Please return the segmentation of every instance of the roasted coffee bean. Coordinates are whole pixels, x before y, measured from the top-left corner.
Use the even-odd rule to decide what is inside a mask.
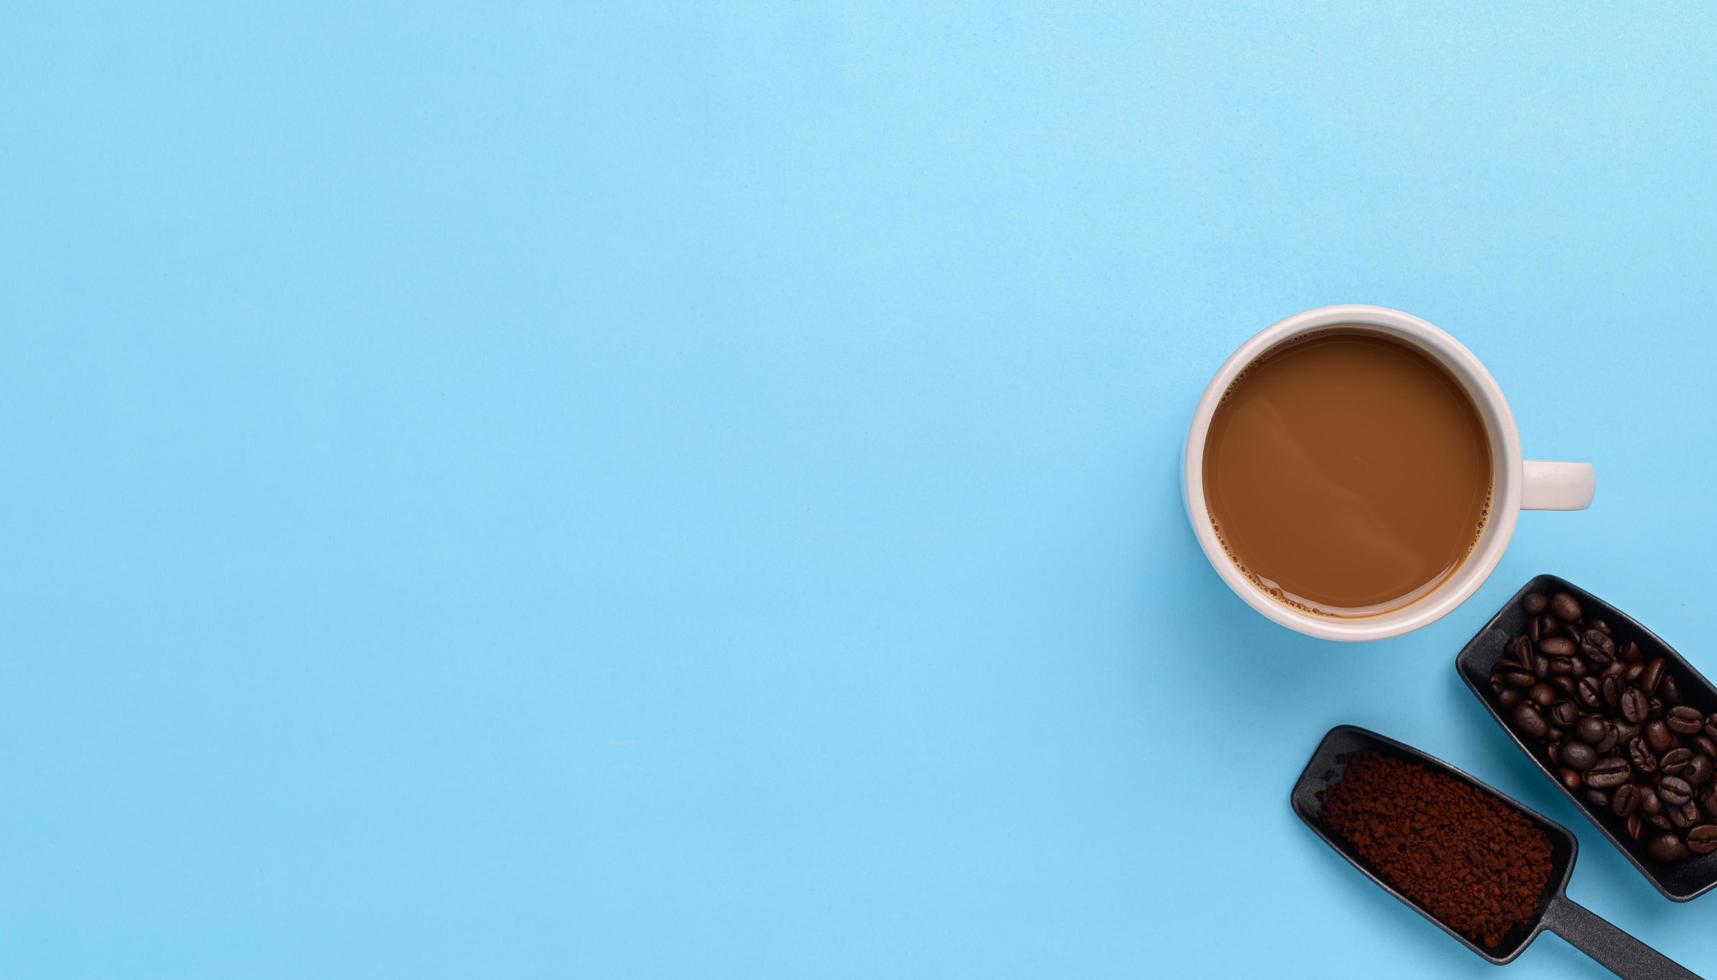
[[[1635,737],[1626,744],[1626,752],[1628,760],[1635,772],[1645,776],[1654,773],[1657,767],[1656,758],[1642,737]]]
[[[1643,736],[1647,744],[1654,752],[1660,755],[1675,745],[1675,738],[1665,723],[1659,720],[1652,720],[1645,723],[1643,730]]]
[[[1586,661],[1577,658],[1569,658],[1569,676],[1576,678],[1583,677],[1591,673]]]
[[[1645,666],[1643,663],[1632,663],[1627,669],[1622,676],[1630,683],[1635,683],[1644,672]]]
[[[1578,720],[1580,714],[1578,706],[1572,700],[1560,700],[1551,706],[1549,713],[1549,719],[1551,723],[1561,728],[1567,728]]]
[[[1564,637],[1548,637],[1539,642],[1539,652],[1547,657],[1558,658],[1565,658],[1573,656],[1576,651],[1576,646],[1573,641]]]
[[[1576,685],[1574,680],[1568,676],[1550,676],[1547,681],[1554,689],[1564,695],[1572,696],[1575,690]]]
[[[1611,798],[1611,810],[1618,817],[1626,818],[1635,812],[1639,803],[1639,789],[1629,781],[1616,787]]]
[[[1542,633],[1542,622],[1541,617],[1529,616],[1527,623],[1527,634],[1532,643],[1535,645],[1541,641]]]
[[[1548,670],[1551,675],[1566,676],[1572,673],[1574,669],[1574,661],[1568,657],[1547,657],[1546,661]]]
[[[1576,723],[1575,734],[1582,740],[1589,744],[1594,746],[1600,742],[1608,732],[1609,727],[1602,717],[1595,715],[1585,715]]]
[[[1643,838],[1645,828],[1643,819],[1637,812],[1625,818],[1624,830],[1629,839],[1637,842]]]
[[[1630,664],[1640,662],[1643,658],[1643,654],[1637,642],[1631,641],[1620,651],[1620,656],[1622,660]]]
[[[1589,628],[1597,630],[1607,636],[1612,635],[1612,629],[1606,621],[1600,618],[1591,618],[1586,621]]]
[[[1514,710],[1513,716],[1515,723],[1523,733],[1535,739],[1543,739],[1549,731],[1549,727],[1542,713],[1532,702],[1521,702]]]
[[[1683,777],[1695,755],[1687,748],[1675,748],[1663,754],[1658,761],[1659,771],[1670,776]]]
[[[1543,593],[1528,593],[1522,600],[1522,607],[1528,616],[1536,617],[1545,612],[1549,605],[1549,600]]]
[[[1664,776],[1659,782],[1657,788],[1657,794],[1663,803],[1669,807],[1677,807],[1689,801],[1692,797],[1693,788],[1683,779],[1675,776]]]
[[[1582,778],[1580,773],[1573,769],[1565,767],[1559,771],[1559,776],[1562,783],[1565,787],[1571,791],[1578,790],[1582,785]]]
[[[1702,715],[1697,709],[1686,706],[1676,706],[1667,711],[1664,722],[1670,730],[1683,735],[1691,735],[1699,733],[1703,729],[1704,719]]]
[[[1653,815],[1661,813],[1664,805],[1655,787],[1642,785],[1639,788],[1640,792],[1639,807],[1640,812],[1647,815]]]
[[[1644,817],[1647,826],[1655,830],[1662,831],[1668,831],[1672,829],[1673,825],[1665,814],[1660,813],[1656,814],[1649,814]]]
[[[1550,677],[1549,663],[1547,658],[1540,656],[1535,658],[1533,667],[1531,672],[1537,679],[1542,680]]]
[[[1618,676],[1613,674],[1601,678],[1601,693],[1604,703],[1611,707],[1616,707],[1619,703],[1622,694],[1626,689],[1626,682]]]
[[[1606,678],[1623,674],[1626,670],[1628,665],[1618,660],[1606,665],[1601,672],[1601,676]]]
[[[1589,744],[1573,739],[1569,739],[1563,743],[1559,756],[1561,762],[1567,767],[1583,773],[1592,767],[1597,761],[1597,756],[1595,751]]]
[[[1704,734],[1717,741],[1717,713],[1708,714],[1704,729]]]
[[[1582,609],[1580,603],[1572,596],[1564,592],[1558,592],[1550,598],[1550,609],[1558,619],[1566,623],[1571,623],[1581,618]]]
[[[1610,754],[1619,745],[1615,726],[1606,722],[1606,730],[1603,738],[1598,742],[1594,744],[1594,748],[1601,757]]]
[[[1689,745],[1696,751],[1717,760],[1717,742],[1701,732],[1689,739]]]
[[[1596,677],[1587,676],[1580,679],[1576,687],[1575,698],[1581,705],[1589,710],[1597,710],[1602,706],[1601,683]]]
[[[1660,684],[1659,694],[1663,697],[1666,702],[1672,705],[1678,705],[1682,703],[1683,699],[1679,684],[1673,674],[1666,674]]]
[[[1584,771],[1583,781],[1587,787],[1595,789],[1612,789],[1628,784],[1632,775],[1629,763],[1619,758],[1598,759]],[[1581,746],[1576,742],[1564,747],[1563,758],[1566,763],[1569,746]],[[1577,768],[1570,763],[1570,767]]]
[[[1648,850],[1652,858],[1661,863],[1669,863],[1680,860],[1686,856],[1688,851],[1680,837],[1672,833],[1664,833],[1653,838],[1648,846]]]
[[[1649,716],[1653,718],[1660,718],[1664,716],[1665,710],[1664,702],[1656,695],[1648,696],[1648,702]]]
[[[1692,853],[1702,855],[1717,852],[1717,825],[1707,824],[1702,824],[1688,829],[1686,837],[1686,846]]]
[[[1617,721],[1615,725],[1618,736],[1624,744],[1638,736],[1640,732],[1639,726],[1625,721]]]
[[[1540,707],[1548,707],[1557,700],[1557,692],[1551,685],[1540,682],[1527,689],[1525,693],[1525,697]]]
[[[1667,665],[1664,657],[1657,657],[1648,661],[1639,679],[1639,687],[1648,695],[1656,693]]]
[[[1594,808],[1603,809],[1608,807],[1610,798],[1608,793],[1599,789],[1587,789],[1583,794],[1585,801]]]
[[[1621,696],[1619,702],[1619,708],[1624,719],[1629,722],[1636,724],[1642,724],[1648,716],[1649,708],[1645,695],[1636,688],[1628,688]],[[1530,686],[1519,684],[1512,676],[1507,680],[1516,686]]]
[[[1602,667],[1616,657],[1616,641],[1598,630],[1588,630],[1580,635],[1580,655]]]
[[[1519,688],[1505,688],[1497,693],[1498,703],[1504,708],[1513,708],[1521,699],[1521,694]]]
[[[1710,757],[1700,754],[1695,754],[1684,772],[1680,774],[1683,779],[1696,788],[1703,786],[1711,781],[1716,767]]]
[[[1506,669],[1501,675],[1503,682],[1508,685],[1519,688],[1529,688],[1539,680],[1532,673],[1518,667]]]
[[[1524,636],[1519,636],[1509,645],[1508,650],[1515,660],[1529,670],[1533,668],[1536,660],[1532,643]]]
[[[1672,825],[1678,829],[1685,829],[1694,825],[1700,820],[1700,811],[1694,802],[1690,801],[1680,806],[1672,808],[1665,813]]]
[[[1696,800],[1707,817],[1717,819],[1717,784],[1711,784],[1701,790]]]

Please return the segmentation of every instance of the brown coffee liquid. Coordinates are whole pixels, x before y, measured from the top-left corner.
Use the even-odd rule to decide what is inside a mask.
[[[1338,327],[1287,343],[1258,359],[1230,387],[1214,415],[1203,454],[1205,497],[1217,533],[1232,559],[1249,578],[1285,602],[1327,616],[1365,616],[1398,608],[1432,591],[1460,566],[1488,518],[1491,487],[1490,443],[1478,410],[1455,379],[1427,356],[1403,344],[1356,327]]]

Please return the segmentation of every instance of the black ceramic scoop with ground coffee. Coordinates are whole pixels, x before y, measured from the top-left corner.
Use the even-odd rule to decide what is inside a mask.
[[[1509,963],[1547,928],[1622,977],[1687,978],[1694,974],[1566,897],[1564,890],[1577,854],[1577,841],[1569,831],[1446,763],[1372,731],[1341,725],[1325,735],[1292,791],[1294,811],[1328,844],[1371,879],[1493,964]]]

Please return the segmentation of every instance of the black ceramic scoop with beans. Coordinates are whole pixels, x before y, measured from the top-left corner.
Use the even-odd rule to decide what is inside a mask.
[[[1333,728],[1322,740],[1293,788],[1291,800],[1294,811],[1330,846],[1374,882],[1490,962],[1501,965],[1513,961],[1545,929],[1552,931],[1618,975],[1629,978],[1697,978],[1693,973],[1565,896],[1564,891],[1579,848],[1575,835],[1522,804],[1440,760],[1367,729],[1346,725]],[[1550,846],[1549,874],[1531,919],[1515,925],[1491,947],[1481,945],[1444,922],[1418,902],[1395,887],[1324,821],[1324,793],[1342,780],[1349,761],[1365,751],[1405,759],[1458,780],[1515,810],[1542,831]]]
[[[1457,670],[1468,687],[1522,750],[1665,897],[1683,903],[1717,887],[1717,786],[1706,754],[1717,742],[1705,727],[1694,728],[1697,719],[1717,711],[1717,690],[1673,648],[1622,611],[1557,576],[1539,575],[1528,582],[1457,656]],[[1569,657],[1548,656],[1568,647],[1549,601],[1560,594],[1573,600],[1578,624],[1602,623],[1609,643],[1577,644]],[[1617,671],[1616,662],[1639,670],[1632,680],[1623,672],[1605,689],[1605,671]],[[1528,611],[1527,597],[1543,596],[1545,608],[1536,615]],[[1528,636],[1527,664],[1520,664],[1519,636]],[[1585,735],[1596,735],[1595,752],[1587,752]]]

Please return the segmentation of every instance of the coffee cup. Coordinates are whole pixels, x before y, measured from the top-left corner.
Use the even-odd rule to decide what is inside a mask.
[[[1307,635],[1339,641],[1375,640],[1403,634],[1435,622],[1471,596],[1494,570],[1512,536],[1520,510],[1579,510],[1591,505],[1596,481],[1591,464],[1523,459],[1516,423],[1500,388],[1481,362],[1448,333],[1413,315],[1379,306],[1340,305],[1316,308],[1283,319],[1250,338],[1221,365],[1197,405],[1182,458],[1182,490],[1190,523],[1203,551],[1223,581],[1249,605],[1273,621]],[[1399,603],[1358,615],[1331,614],[1312,604],[1293,601],[1242,563],[1220,531],[1207,498],[1206,449],[1219,408],[1238,382],[1280,351],[1332,332],[1364,335],[1408,349],[1440,368],[1470,403],[1477,417],[1476,439],[1488,449],[1489,479],[1483,513],[1462,556],[1438,581]]]

